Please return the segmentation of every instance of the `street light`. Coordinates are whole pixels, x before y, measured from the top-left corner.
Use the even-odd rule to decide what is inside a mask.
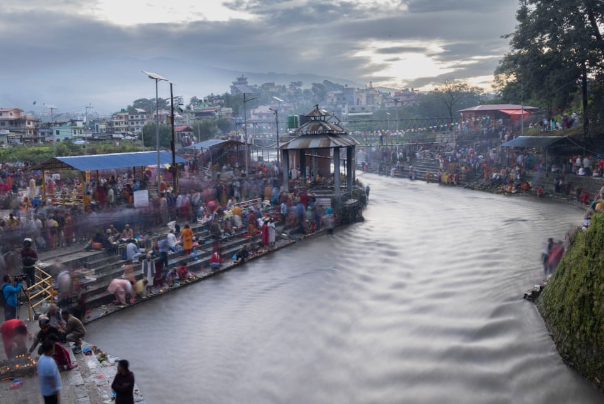
[[[48,109],[49,107],[51,115],[50,128],[54,128],[54,110],[58,108],[57,107],[53,105],[47,105],[45,104]],[[53,145],[53,157],[56,157],[56,139],[54,130],[55,129],[51,129],[52,133]]]
[[[388,112],[385,113],[388,115],[388,132],[390,129],[390,113]]]
[[[143,71],[149,78],[155,80],[156,94],[156,138],[157,160],[157,192],[159,196],[161,183],[160,174],[160,151],[159,144],[160,146],[159,137],[159,108],[158,85],[158,81],[167,81],[169,80],[155,73]]]
[[[274,112],[275,116],[276,127],[276,131],[277,153],[277,166],[280,170],[280,159],[279,140],[279,136],[278,117],[278,111],[277,109],[269,108],[270,110]],[[277,97],[272,97],[275,98]]]
[[[245,169],[246,177],[248,176],[249,172],[248,146],[247,127],[247,111],[246,106],[247,102],[249,102],[258,98],[258,97],[251,98],[246,100],[246,94],[250,94],[252,92],[245,92],[244,90],[243,94],[244,114],[244,132],[245,142],[246,162],[245,160],[246,165]]]

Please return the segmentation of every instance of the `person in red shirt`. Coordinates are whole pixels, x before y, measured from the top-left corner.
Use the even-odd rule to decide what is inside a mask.
[[[186,266],[186,265],[182,264],[184,265],[179,266],[178,270],[177,268],[178,279],[181,280],[186,280],[188,277],[188,270]]]
[[[213,254],[210,260],[210,267],[213,269],[218,269],[223,261],[223,259],[221,255],[221,251],[220,250],[216,250]]]
[[[24,322],[18,319],[13,319],[4,322],[0,328],[0,334],[1,332],[5,352],[8,359],[11,359],[16,356],[27,353],[26,341],[28,334],[27,328]]]

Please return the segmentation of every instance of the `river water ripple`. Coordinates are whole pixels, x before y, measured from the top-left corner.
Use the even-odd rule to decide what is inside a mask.
[[[604,395],[562,362],[534,305],[521,299],[523,292],[543,277],[538,258],[547,237],[561,238],[580,219],[581,211],[574,207],[522,197],[507,197],[417,182],[366,175],[363,180],[371,185],[370,205],[365,214],[366,221],[336,231],[335,236],[319,236],[201,283],[89,325],[87,339],[110,352],[130,360],[139,385],[149,403],[466,403],[603,403]]]

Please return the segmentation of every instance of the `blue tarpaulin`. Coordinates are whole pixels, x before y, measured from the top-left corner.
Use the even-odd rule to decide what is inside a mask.
[[[118,153],[99,155],[89,155],[51,158],[37,165],[34,169],[41,170],[73,170],[84,171],[105,170],[136,167],[142,167],[150,165],[157,165],[157,151],[150,151],[148,152]],[[160,150],[160,165],[172,164],[172,153]],[[188,161],[181,157],[175,156],[176,163],[185,163]]]

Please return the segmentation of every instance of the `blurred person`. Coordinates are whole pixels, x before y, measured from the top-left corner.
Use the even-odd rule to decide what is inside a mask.
[[[2,323],[0,327],[0,332],[2,335],[2,339],[5,352],[8,359],[12,359],[16,356],[27,353],[26,341],[28,336],[27,328],[24,322],[18,319],[12,319]]]
[[[39,389],[45,404],[58,404],[60,392],[62,388],[61,379],[58,366],[53,359],[55,352],[55,344],[50,341],[46,341],[42,346],[43,354],[38,361],[36,365],[38,376]]]
[[[119,303],[123,305],[127,305],[127,296],[132,295],[132,284],[130,281],[123,279],[113,279],[107,289],[109,293],[114,294],[115,298],[113,304]]]
[[[29,238],[25,238],[23,242],[24,247],[21,251],[21,255],[23,266],[23,274],[25,275],[28,288],[35,284],[35,265],[38,259],[38,255],[36,251],[32,249],[32,240]]]

